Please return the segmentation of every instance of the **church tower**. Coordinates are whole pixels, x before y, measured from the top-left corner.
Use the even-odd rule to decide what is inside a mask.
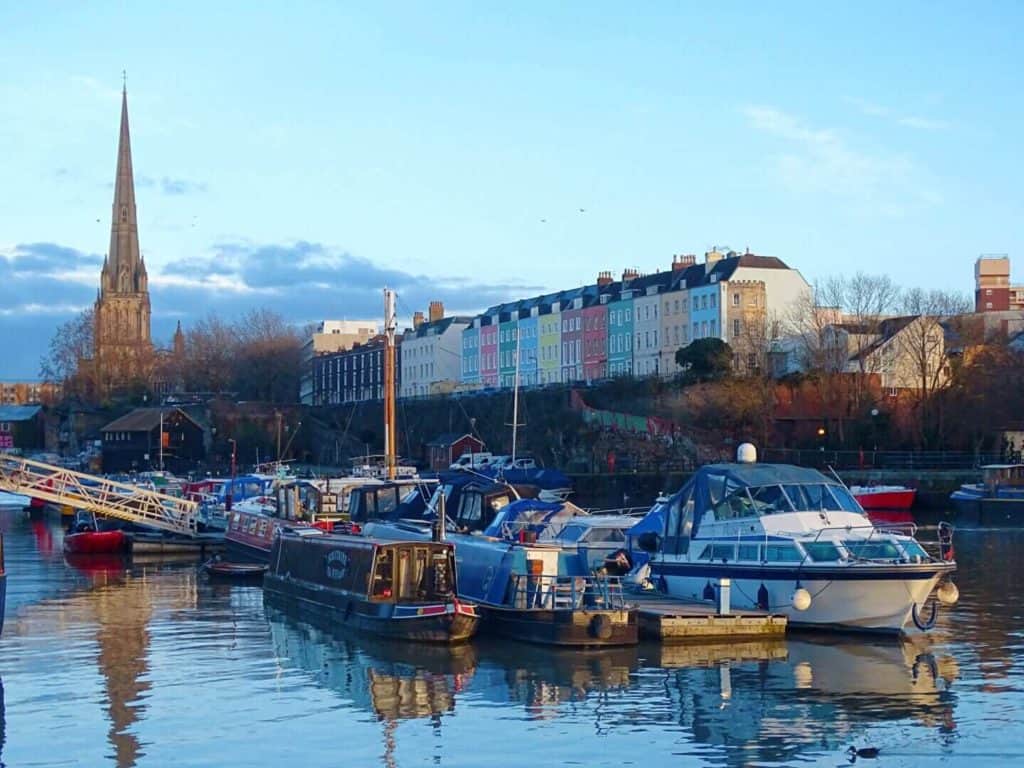
[[[115,181],[110,245],[102,270],[100,287],[95,306],[95,327],[94,331],[95,359],[101,381],[108,387],[147,377],[152,361],[152,345],[150,335],[150,304],[147,273],[139,248],[136,205],[131,154],[126,89],[122,92],[122,103],[116,177]]]

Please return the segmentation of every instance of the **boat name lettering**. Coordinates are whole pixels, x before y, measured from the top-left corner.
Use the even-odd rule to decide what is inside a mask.
[[[339,580],[343,579],[347,571],[349,561],[349,557],[347,553],[341,550],[333,550],[327,554],[325,558],[326,564],[326,574],[328,578],[335,580]]]

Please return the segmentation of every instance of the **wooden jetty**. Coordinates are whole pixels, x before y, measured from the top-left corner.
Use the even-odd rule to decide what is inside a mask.
[[[669,642],[700,641],[727,638],[778,638],[784,636],[787,626],[787,616],[756,610],[734,610],[727,614],[718,613],[714,605],[687,602],[670,598],[659,592],[639,592],[628,595],[627,601],[637,604],[640,635],[645,638]]]

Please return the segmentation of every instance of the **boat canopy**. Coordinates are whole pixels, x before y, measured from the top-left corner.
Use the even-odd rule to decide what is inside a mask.
[[[512,502],[501,509],[485,531],[484,535],[497,538],[508,538],[510,534],[515,535],[524,530],[531,531],[538,534],[553,523],[564,523],[573,517],[579,510],[574,506],[561,503],[542,501],[538,499],[521,499]]]
[[[671,551],[677,551],[680,539],[687,540],[696,533],[706,512],[713,511],[716,520],[745,518],[784,512],[838,510],[862,514],[862,510],[845,486],[814,469],[781,464],[714,464],[700,468],[668,502],[664,533]]]

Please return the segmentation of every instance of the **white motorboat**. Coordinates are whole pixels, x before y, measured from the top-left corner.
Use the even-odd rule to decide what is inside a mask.
[[[669,596],[698,601],[716,601],[719,590],[729,588],[732,607],[785,613],[792,625],[901,633],[912,623],[924,631],[934,625],[939,602],[952,604],[959,594],[949,575],[956,569],[952,548],[952,528],[939,526],[939,551],[930,554],[916,539],[915,525],[873,525],[846,487],[815,470],[787,465],[757,464],[753,445],[740,445],[737,463],[708,465],[702,468],[666,503],[651,513],[665,515],[661,536],[650,532],[641,543],[651,554],[651,577]]]

